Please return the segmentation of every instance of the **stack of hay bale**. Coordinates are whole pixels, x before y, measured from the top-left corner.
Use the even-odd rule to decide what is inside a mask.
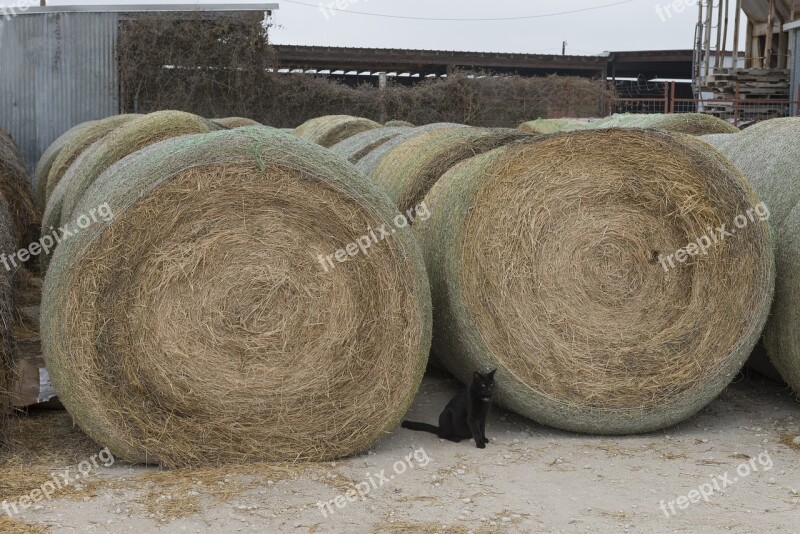
[[[385,127],[365,131],[347,138],[332,146],[331,151],[340,155],[355,165],[368,154],[382,145],[399,136],[411,130],[407,127]]]
[[[170,138],[132,153],[104,169],[75,205],[72,217],[104,203],[113,214],[62,242],[52,257],[45,282],[42,307],[42,337],[48,368],[59,396],[76,421],[89,435],[123,459],[172,467],[258,461],[330,460],[366,449],[397,425],[414,398],[423,373],[431,339],[431,302],[422,256],[410,232],[402,232],[358,255],[368,229],[391,224],[398,211],[380,190],[346,161],[317,145],[262,126]],[[330,267],[323,258],[344,247],[350,260]]]
[[[519,129],[529,132],[544,134],[592,129],[625,128],[650,129],[656,129],[693,135],[723,134],[738,133],[738,129],[726,121],[710,115],[699,113],[685,113],[683,114],[615,114],[609,117],[595,120],[567,119],[540,119],[522,124]]]
[[[344,115],[332,115],[311,119],[298,127],[292,132],[298,137],[318,144],[325,147],[331,147],[348,138],[365,131],[382,128],[381,124],[368,119]]]
[[[174,111],[162,111],[131,118],[106,133],[77,155],[59,179],[48,200],[42,223],[42,234],[47,235],[55,229],[66,226],[73,214],[75,208],[84,194],[102,172],[127,155],[159,141],[188,134],[205,133],[222,128],[211,121],[189,113]],[[48,255],[44,259],[46,267]]]

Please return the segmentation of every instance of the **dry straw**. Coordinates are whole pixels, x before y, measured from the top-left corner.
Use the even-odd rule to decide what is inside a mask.
[[[43,154],[37,163],[33,179],[34,197],[38,207],[43,211],[46,204],[46,192],[48,176],[55,161],[61,151],[73,138],[77,134],[83,130],[92,126],[95,121],[89,121],[77,125],[67,131],[57,138],[47,149]]]
[[[369,176],[375,170],[385,156],[397,147],[416,136],[423,135],[428,132],[442,129],[463,128],[470,128],[462,124],[448,123],[435,123],[411,129],[378,146],[367,154],[356,164],[357,168]]]
[[[9,392],[14,374],[13,370],[15,361],[13,328],[14,322],[14,281],[12,272],[4,268],[0,268],[0,450],[5,446],[8,428],[8,417],[10,410],[10,397]],[[12,237],[13,221],[5,198],[0,193],[0,253],[11,254],[16,248]]]
[[[573,119],[566,118],[564,119],[540,119],[542,118],[527,122],[520,125],[518,129],[525,132],[541,134],[549,134],[561,132],[584,130],[592,128],[592,123],[587,120]]]
[[[430,345],[431,323],[430,295],[421,254],[410,232],[400,232],[364,254],[325,272],[318,260],[394,219],[398,212],[385,195],[347,162],[322,147],[267,128],[253,127],[171,139],[143,149],[110,167],[87,192],[75,213],[107,200],[115,215],[113,221],[93,225],[56,249],[45,283],[42,308],[42,337],[47,364],[60,397],[78,424],[95,440],[123,459],[175,467],[236,462],[330,460],[365,450],[395,427],[411,404],[422,377]]]
[[[592,127],[601,129],[608,128],[651,128],[699,136],[702,135],[728,133],[739,133],[738,129],[726,121],[710,115],[699,113],[685,113],[683,114],[616,114],[593,124]]]
[[[78,203],[89,186],[107,169],[116,162],[138,150],[155,143],[178,136],[211,132],[221,128],[212,122],[196,115],[179,111],[159,111],[137,118],[116,129],[97,142],[81,156],[80,161],[76,161],[65,174],[61,181],[65,186],[60,217],[56,222],[66,224]]]
[[[344,115],[330,115],[309,120],[294,130],[296,136],[326,147],[330,147],[352,136],[368,130],[382,128],[381,124],[368,119]]]
[[[770,222],[776,233],[776,290],[770,318],[764,333],[764,344],[770,359],[783,378],[796,392],[800,393],[800,303],[800,198],[800,142],[800,118],[783,118],[763,122],[744,130],[741,134],[723,139],[707,138],[742,171],[770,211]]]
[[[0,130],[0,192],[5,199],[13,221],[13,228],[12,235],[14,242],[18,248],[25,248],[34,240],[38,238],[37,228],[40,216],[36,207],[29,184],[28,172],[21,154],[15,142],[5,131]]]
[[[400,211],[404,213],[420,203],[433,185],[452,167],[461,161],[512,142],[530,138],[530,134],[511,129],[455,128],[445,128],[425,132],[409,139],[392,150],[383,158],[372,172],[370,178],[380,186],[397,205]]]
[[[233,129],[242,127],[255,126],[264,126],[258,122],[248,118],[238,117],[227,117],[229,118],[212,119],[212,122],[223,128],[228,129]]]
[[[410,128],[400,127],[385,127],[387,128],[372,129],[350,137],[332,146],[331,150],[347,159],[352,163],[357,163],[365,156],[380,146],[394,138],[408,131]]]
[[[737,170],[706,143],[689,136],[649,130],[610,130],[556,134],[533,142],[510,145],[463,162],[444,176],[425,198],[432,218],[413,227],[425,250],[434,301],[435,354],[461,380],[468,380],[473,370],[498,368],[498,399],[508,407],[539,422],[572,431],[605,434],[650,432],[685,420],[715,398],[734,377],[753,348],[766,321],[774,283],[773,245],[767,224],[757,220],[740,233],[666,272],[658,261],[757,205],[758,199]]]
[[[407,121],[401,120],[392,120],[385,123],[386,128],[387,127],[414,127],[415,125]]]
[[[140,115],[129,114],[114,116],[93,122],[90,126],[74,133],[56,157],[48,174],[45,195],[45,205],[49,200],[50,196],[58,183],[69,168],[82,152],[94,143],[115,129],[140,116]]]

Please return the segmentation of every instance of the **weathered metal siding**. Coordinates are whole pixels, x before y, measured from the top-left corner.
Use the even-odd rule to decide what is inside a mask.
[[[791,100],[796,100],[800,99],[800,28],[795,28],[790,31],[791,61],[790,67],[792,72],[791,77]],[[800,104],[794,103],[792,113],[795,115],[800,115]]]
[[[116,56],[118,13],[48,13],[19,15],[10,19],[0,19],[0,128],[9,131],[19,145],[31,170],[44,150],[60,135],[75,124],[117,114],[119,109],[118,70]]]

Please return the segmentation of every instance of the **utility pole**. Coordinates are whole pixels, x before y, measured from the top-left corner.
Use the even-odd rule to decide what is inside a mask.
[[[565,56],[566,54],[567,41],[563,41],[562,44],[562,56]]]

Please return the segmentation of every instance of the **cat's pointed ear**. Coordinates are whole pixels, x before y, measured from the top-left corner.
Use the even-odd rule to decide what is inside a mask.
[[[488,376],[490,379],[494,379],[494,376],[497,370],[498,369],[493,369],[488,375]]]
[[[473,375],[473,379],[474,381],[478,381],[482,379],[482,375],[477,371],[475,371]]]

